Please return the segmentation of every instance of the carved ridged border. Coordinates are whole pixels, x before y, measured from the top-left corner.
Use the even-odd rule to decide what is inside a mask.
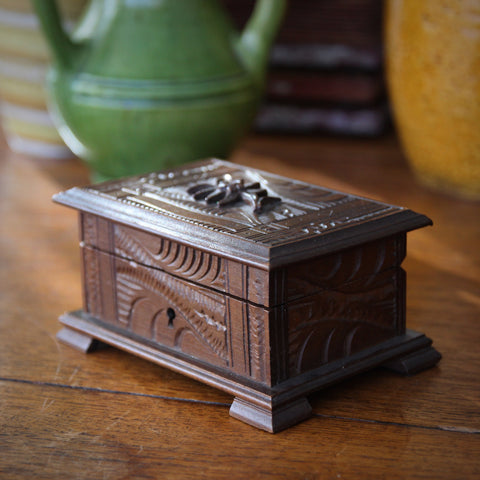
[[[103,314],[100,280],[100,272],[98,260],[98,257],[95,252],[87,248],[82,248],[83,262],[84,288],[84,296],[85,308],[87,312],[93,315],[102,316]]]
[[[97,216],[85,213],[82,213],[80,219],[81,217],[81,224],[82,232],[81,237],[83,242],[87,245],[97,245],[98,241],[97,239],[98,231],[98,227],[97,223],[98,218]]]
[[[250,362],[251,376],[257,380],[264,381],[268,378],[265,370],[267,353],[270,350],[266,344],[265,325],[265,311],[259,308],[251,308],[249,314],[249,346]]]

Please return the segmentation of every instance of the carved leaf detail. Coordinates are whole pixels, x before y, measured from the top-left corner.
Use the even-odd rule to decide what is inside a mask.
[[[244,179],[234,179],[228,174],[222,178],[217,179],[216,186],[209,183],[202,183],[196,184],[188,188],[187,191],[197,201],[203,200],[208,204],[216,204],[221,207],[241,201],[248,203],[252,206],[254,213],[261,213],[270,209],[281,202],[281,198],[269,196],[267,190],[261,186],[260,182],[256,182],[248,184],[245,183]]]

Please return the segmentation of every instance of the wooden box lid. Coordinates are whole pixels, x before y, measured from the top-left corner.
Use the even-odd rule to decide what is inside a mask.
[[[266,269],[272,269],[432,224],[429,218],[407,209],[327,189],[216,159],[210,159],[180,168],[147,174],[85,187],[76,187],[53,196],[56,202],[180,242],[207,251]]]

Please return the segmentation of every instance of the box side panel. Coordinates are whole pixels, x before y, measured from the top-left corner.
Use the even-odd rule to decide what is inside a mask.
[[[400,326],[403,322],[403,305],[396,289],[403,276],[403,271],[398,266],[367,278],[363,278],[298,300],[287,306],[288,326],[288,373],[290,377],[336,360],[342,359],[394,337],[399,334]]]
[[[269,325],[270,312],[260,307],[249,305],[248,339],[250,366],[250,375],[253,379],[269,386],[272,386],[271,360],[270,359],[271,351],[270,347],[271,343]]]
[[[289,300],[285,305],[272,309],[270,326],[272,347],[272,377],[275,384],[335,361],[343,359],[397,336],[405,333],[405,273],[400,266],[405,256],[405,235],[401,234],[355,248],[333,254],[287,269],[285,294]]]
[[[290,302],[302,297],[308,296],[317,293],[322,290],[334,289],[339,286],[361,278],[366,278],[392,267],[400,265],[405,255],[404,245],[405,234],[392,236],[352,248],[315,258],[309,261],[286,267],[286,301]]]
[[[96,317],[101,318],[108,322],[112,323],[116,323],[116,314],[117,308],[115,282],[115,259],[108,256],[104,256],[98,255],[96,251],[87,247],[81,247],[83,261],[84,281],[84,298],[85,303],[84,308],[86,312]]]
[[[396,304],[396,328],[398,336],[406,333],[406,273],[400,266],[406,256],[407,248],[407,236],[405,232],[404,234],[400,234],[395,237],[395,243],[396,265],[398,265],[397,274],[395,278]]]
[[[91,246],[108,252],[112,252],[114,247],[114,238],[113,225],[110,221],[98,216],[83,212],[81,214],[81,227],[82,243],[87,246]]]

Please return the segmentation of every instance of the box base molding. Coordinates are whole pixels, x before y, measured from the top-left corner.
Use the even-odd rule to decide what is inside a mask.
[[[248,424],[271,433],[275,433],[290,427],[310,417],[312,410],[311,405],[305,397],[298,398],[289,403],[272,408],[263,408],[258,406],[239,397],[235,397],[229,412],[231,416]]]
[[[381,366],[401,374],[410,375],[434,366],[442,356],[431,346],[432,341],[422,333],[409,330],[403,335],[399,335],[347,358],[341,359],[287,380],[271,388],[231,374],[227,372],[223,375],[218,369],[203,366],[131,337],[103,324],[93,317],[81,310],[63,314],[59,320],[64,326],[57,334],[57,340],[85,353],[91,352],[106,344],[123,350],[226,392],[235,397],[230,409],[231,416],[255,427],[274,433],[292,426],[309,417],[312,410],[307,398],[309,394],[360,373]]]
[[[428,345],[427,347],[416,350],[410,353],[396,358],[382,365],[384,367],[390,370],[403,375],[413,375],[436,365],[441,358],[441,354],[434,348]]]
[[[101,342],[95,338],[89,335],[73,329],[69,327],[65,327],[56,333],[56,337],[59,341],[84,353],[90,353],[97,350],[101,347]]]

